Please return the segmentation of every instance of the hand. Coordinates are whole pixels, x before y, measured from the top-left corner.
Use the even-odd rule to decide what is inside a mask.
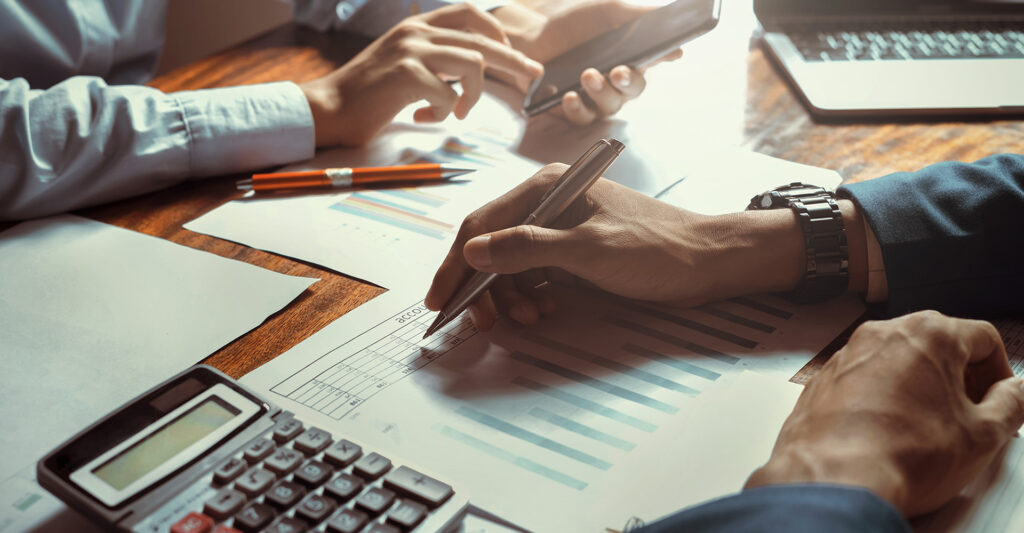
[[[618,0],[598,0],[561,8],[547,16],[513,5],[501,8],[496,13],[506,29],[513,46],[539,62],[543,63],[582,43],[627,23],[650,10],[651,7],[626,4]],[[560,110],[567,120],[579,125],[585,125],[614,114],[628,101],[640,95],[646,86],[644,73],[652,64],[636,70],[622,64],[614,68],[606,76],[593,68],[586,69],[581,75],[580,81],[585,95],[570,91],[563,96]],[[675,50],[654,63],[675,60],[682,56],[682,50]],[[524,93],[528,88],[530,80],[515,77],[514,82]]]
[[[462,120],[481,96],[486,68],[524,79],[532,79],[542,74],[543,66],[510,47],[497,19],[468,4],[459,4],[405,19],[343,66],[325,77],[300,85],[309,102],[314,119],[317,146],[340,145],[356,146],[364,144],[381,130],[406,106],[424,98],[430,105],[416,111],[413,118],[418,121],[440,121],[452,112]],[[458,94],[447,82],[461,81],[462,93]]]
[[[932,511],[954,497],[987,464],[1024,422],[1024,394],[1021,379],[1013,377],[997,330],[987,322],[950,318],[933,311],[924,311],[889,321],[865,323],[855,331],[847,346],[835,354],[807,386],[782,429],[769,462],[750,477],[747,487],[784,483],[828,483],[860,486],[871,490],[910,517]]]
[[[517,226],[539,203],[541,197],[567,166],[553,163],[510,192],[466,217],[453,245],[436,274],[425,300],[427,307],[437,311],[474,270],[518,275],[503,277],[469,309],[476,327],[489,330],[498,312],[527,325],[555,309],[552,301],[539,286],[545,282],[591,285],[626,297],[692,305],[715,298],[793,288],[804,272],[803,237],[794,215],[788,210],[758,211],[711,217],[684,211],[602,178],[548,228]]]

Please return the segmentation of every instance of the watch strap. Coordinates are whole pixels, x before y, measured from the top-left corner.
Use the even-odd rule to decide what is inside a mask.
[[[771,209],[789,207],[796,214],[803,233],[805,248],[805,272],[799,284],[789,295],[792,300],[801,303],[813,303],[837,296],[847,289],[849,282],[849,258],[846,234],[841,213],[834,193],[820,187],[796,182],[753,197],[749,209]]]

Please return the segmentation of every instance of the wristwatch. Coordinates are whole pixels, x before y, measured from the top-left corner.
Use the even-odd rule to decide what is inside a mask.
[[[806,269],[800,283],[788,297],[799,303],[810,303],[819,302],[839,295],[847,289],[849,281],[849,259],[846,234],[841,213],[834,193],[818,186],[796,182],[764,192],[752,198],[746,210],[763,210],[789,207],[798,215],[803,233],[806,253]]]

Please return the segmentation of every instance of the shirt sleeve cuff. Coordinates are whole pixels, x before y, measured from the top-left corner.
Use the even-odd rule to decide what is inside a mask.
[[[280,165],[313,157],[315,150],[315,136],[312,116],[307,100],[299,87],[290,81],[265,84],[180,92],[173,95],[182,111],[189,141],[190,172],[193,177],[225,174]]]

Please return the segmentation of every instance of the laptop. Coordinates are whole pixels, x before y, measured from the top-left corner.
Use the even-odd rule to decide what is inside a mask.
[[[820,118],[881,117],[933,115],[995,115],[1024,113],[1024,0],[754,0],[755,13],[764,28],[763,43],[769,55],[776,61],[813,114]]]

